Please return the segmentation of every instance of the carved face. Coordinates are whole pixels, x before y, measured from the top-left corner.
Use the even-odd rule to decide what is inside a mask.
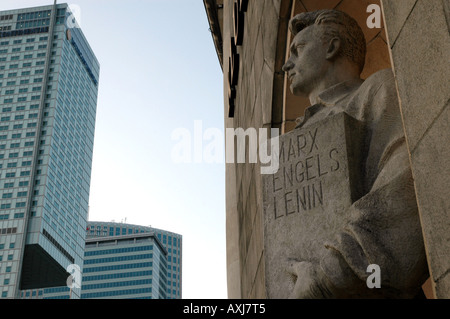
[[[318,27],[313,25],[304,29],[295,36],[291,45],[290,52],[290,57],[283,67],[283,71],[285,71],[291,83],[290,87],[292,94],[300,96],[308,96],[319,86],[325,75],[329,65],[326,58],[327,47],[317,34],[321,30],[313,30]]]

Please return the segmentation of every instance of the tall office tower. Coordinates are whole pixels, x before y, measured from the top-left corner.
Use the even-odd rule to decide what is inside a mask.
[[[166,286],[165,299],[182,299],[182,235],[167,231],[155,228],[124,223],[104,222],[88,222],[87,227],[87,232],[86,261],[84,265],[84,270],[91,266],[87,260],[91,258],[89,251],[92,249],[91,242],[101,238],[108,239],[113,239],[118,236],[126,236],[154,234],[158,242],[161,243],[167,253],[167,263]],[[88,274],[83,272],[82,289],[84,295],[88,283],[85,279]]]
[[[46,6],[0,12],[0,298],[18,298],[23,290],[65,286],[68,278],[67,267],[72,264],[83,266],[90,181],[99,74],[99,64],[81,30],[74,23],[73,17],[67,4],[55,4]],[[81,289],[72,289],[73,298],[79,297]]]

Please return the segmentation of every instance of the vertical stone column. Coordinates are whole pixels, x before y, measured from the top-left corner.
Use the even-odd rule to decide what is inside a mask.
[[[401,110],[415,184],[416,193],[433,289],[437,298],[450,298],[450,198],[449,194],[450,184],[450,62],[450,21],[448,0],[382,0],[382,4],[393,68],[395,73]]]
[[[293,0],[256,0],[248,2],[248,7],[239,21],[243,25],[241,45],[233,46],[237,13],[234,9],[235,0],[225,0],[223,10],[223,25],[224,52],[223,59],[225,103],[225,127],[231,129],[251,129],[270,128],[272,124],[272,109],[273,101],[279,97],[274,95],[276,84],[275,75],[280,63],[276,64],[279,33],[280,16],[283,8],[289,8]],[[261,189],[260,162],[252,163],[248,161],[241,163],[226,163],[227,261],[228,289],[228,298],[266,298],[264,279],[263,246],[263,230]],[[236,76],[234,86],[234,107],[232,117],[229,116],[229,101],[228,97],[229,87],[228,82],[230,58],[234,58],[238,67],[232,70]],[[281,43],[284,51],[286,43]],[[278,73],[278,78],[284,76]],[[283,20],[286,24],[287,31],[287,20]],[[239,24],[236,29],[239,31]],[[284,53],[282,59],[284,63]]]
[[[226,166],[226,242],[227,266],[227,290],[228,298],[233,299],[241,299],[241,285],[240,264],[239,255],[240,253],[238,235],[239,231],[239,225],[237,205],[236,174],[236,168],[234,163],[228,163]],[[223,14],[223,25],[222,38],[228,40],[223,43],[224,60],[223,69],[227,71],[229,67],[230,49],[230,39],[232,35],[232,20],[233,0],[224,1]],[[224,72],[223,84],[224,86],[224,112],[225,116],[224,125],[225,129],[234,127],[234,119],[227,116],[229,111],[228,98],[228,73]]]

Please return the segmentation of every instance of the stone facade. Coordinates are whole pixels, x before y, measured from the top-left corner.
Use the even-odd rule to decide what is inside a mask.
[[[450,184],[450,146],[448,142],[450,135],[450,14],[450,3],[446,0],[408,0],[402,1],[382,0],[385,19],[388,26],[387,32],[398,89],[400,105],[406,134],[418,203],[433,289],[437,298],[450,298],[450,199],[448,195]]]
[[[224,0],[217,9],[221,18],[222,57],[224,74],[224,128],[279,128],[283,134],[295,127],[295,120],[309,104],[292,96],[286,88],[285,76],[281,69],[286,60],[290,36],[288,29],[288,21],[295,13],[326,8],[333,8],[347,12],[362,24],[369,14],[365,11],[369,4],[381,4],[385,24],[377,29],[363,29],[369,47],[363,79],[378,70],[392,66],[396,77],[402,114],[407,138],[430,270],[435,294],[439,298],[450,298],[449,253],[450,200],[447,193],[450,185],[450,149],[446,140],[450,134],[449,84],[450,67],[448,63],[450,50],[449,25],[450,21],[448,0],[385,0],[381,2],[374,0],[248,0],[248,9],[244,13],[243,42],[235,48],[240,61],[234,101],[234,114],[230,118],[229,79],[229,66],[233,53],[231,42],[234,35],[234,0]],[[266,298],[264,259],[264,235],[260,163],[226,163],[226,215],[228,297],[233,298]]]
[[[227,242],[228,286],[230,298],[265,298],[264,279],[263,240],[262,201],[261,197],[262,191],[259,164],[227,164],[226,173],[227,192],[226,196],[227,212]],[[250,1],[245,17],[245,24],[243,38],[243,45],[237,48],[241,61],[239,81],[237,87],[235,117],[225,119],[225,127],[246,129],[252,127],[256,128],[271,127],[272,123],[272,106],[277,40],[281,0],[261,0],[255,5],[255,1]],[[233,35],[233,1],[225,1],[223,11],[224,64],[223,69],[228,71],[228,66],[230,54],[230,40]],[[224,72],[224,92],[228,92],[227,72]],[[225,114],[228,114],[228,100],[225,94]],[[282,69],[280,65],[278,72]]]

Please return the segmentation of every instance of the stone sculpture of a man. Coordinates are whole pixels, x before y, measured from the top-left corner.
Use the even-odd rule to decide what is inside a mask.
[[[415,298],[420,292],[421,286],[428,275],[425,251],[404,134],[393,75],[390,69],[379,71],[364,81],[359,78],[365,63],[366,46],[364,36],[356,21],[343,12],[332,10],[321,10],[297,15],[290,21],[290,28],[294,36],[290,51],[290,57],[283,68],[291,83],[291,91],[296,95],[309,97],[311,105],[300,120],[297,127],[306,127],[333,114],[344,112],[365,124],[366,132],[364,138],[364,156],[360,165],[363,178],[362,196],[354,202],[346,214],[351,217],[345,228],[332,241],[325,243],[328,252],[318,265],[300,260],[290,263],[289,270],[297,281],[291,295],[294,298],[345,298],[362,297]],[[366,280],[368,275],[366,267],[371,264],[379,264],[381,273],[381,289],[372,289],[369,295]]]

